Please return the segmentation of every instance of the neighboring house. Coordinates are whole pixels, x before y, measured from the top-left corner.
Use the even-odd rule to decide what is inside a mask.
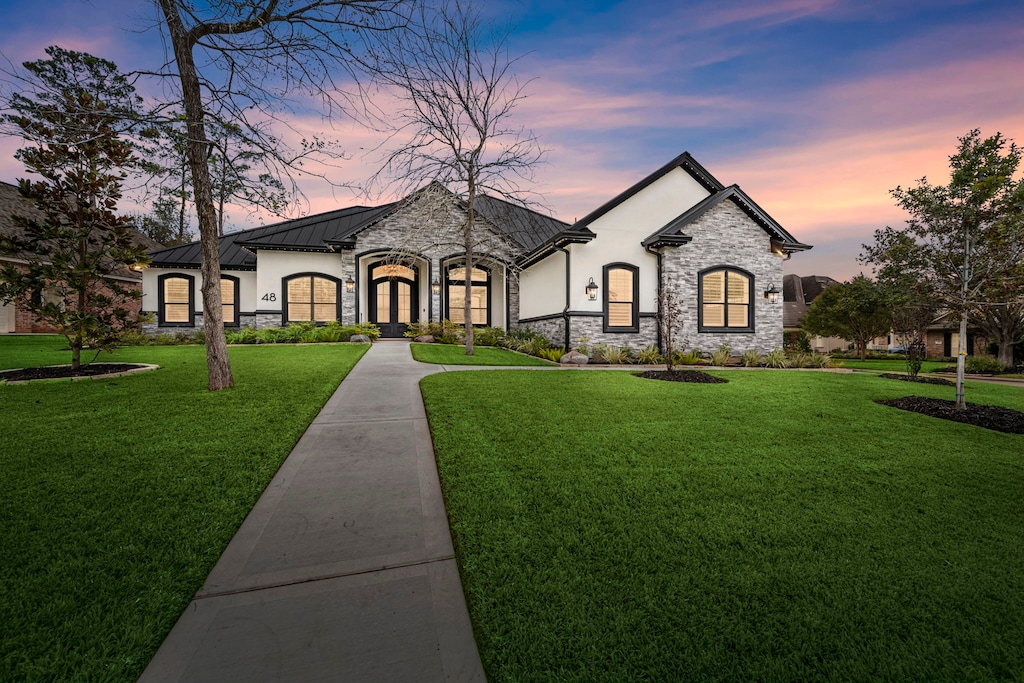
[[[22,229],[14,225],[11,216],[41,217],[41,213],[32,201],[21,196],[17,186],[0,181],[0,233],[9,236],[22,234]],[[57,331],[51,326],[38,320],[32,313],[20,307],[14,302],[0,301],[0,333],[53,333]],[[142,283],[141,273],[125,268],[119,268],[111,277],[138,290]],[[0,256],[0,266],[11,264],[20,269],[31,260],[37,257],[33,254],[20,254],[16,256]],[[161,248],[159,244],[141,233],[136,233],[136,241],[146,249]],[[54,293],[47,289],[35,295],[47,298],[55,297]],[[141,310],[141,300],[131,301],[135,314]]]
[[[803,320],[812,302],[825,288],[840,283],[831,277],[818,275],[800,276],[790,274],[783,277],[783,307],[784,329],[787,333],[801,330]],[[819,353],[828,353],[839,350],[847,350],[852,343],[839,337],[808,336],[812,351]]]
[[[766,297],[782,283],[782,261],[794,252],[807,250],[737,186],[724,186],[686,152],[572,225],[486,196],[475,204],[483,224],[480,251],[488,256],[473,268],[472,323],[505,327],[528,326],[562,346],[576,346],[585,337],[590,343],[639,348],[660,343],[657,321],[658,293],[670,284],[686,308],[679,337],[687,347],[713,349],[724,343],[739,351],[754,348],[765,351],[781,345],[783,308]],[[400,201],[377,207],[352,207],[226,235],[220,239],[222,299],[226,326],[277,326],[300,321],[374,322],[384,337],[401,337],[410,322],[448,318],[461,323],[466,272],[461,240],[465,203],[434,183]],[[144,310],[154,312],[156,321],[147,330],[193,330],[203,325],[199,244],[195,243],[151,252],[152,266],[143,272]]]

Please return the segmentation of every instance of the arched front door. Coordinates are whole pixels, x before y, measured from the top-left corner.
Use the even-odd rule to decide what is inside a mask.
[[[417,274],[414,268],[405,264],[378,262],[370,266],[369,319],[380,328],[382,337],[389,338],[402,337],[408,328],[409,323],[418,322],[418,299]]]

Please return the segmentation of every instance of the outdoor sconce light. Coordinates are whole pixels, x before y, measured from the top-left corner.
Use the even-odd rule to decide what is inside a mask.
[[[764,298],[771,304],[775,304],[779,302],[780,292],[773,283],[764,293]]]
[[[431,284],[431,290],[434,295],[440,294],[441,288],[440,282],[436,276],[435,276]]]
[[[589,280],[589,284],[585,288],[586,293],[590,301],[595,301],[597,298],[598,287],[594,281],[592,277]]]
[[[349,277],[345,282],[346,291],[351,292],[355,291],[355,282],[353,278]]]

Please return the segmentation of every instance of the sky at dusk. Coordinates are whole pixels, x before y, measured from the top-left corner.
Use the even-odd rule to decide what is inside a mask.
[[[926,176],[935,183],[948,179],[947,161],[960,136],[977,127],[985,137],[998,131],[1024,144],[1024,4],[1017,0],[718,0],[710,3],[679,0],[489,0],[482,5],[489,15],[515,23],[511,52],[525,55],[515,70],[522,79],[532,79],[529,96],[516,111],[516,123],[533,130],[549,153],[535,185],[552,214],[571,223],[686,150],[726,185],[736,183],[799,240],[815,247],[785,263],[786,273],[827,275],[845,280],[863,269],[855,259],[875,229],[903,220],[888,191]],[[146,0],[48,0],[44,3],[2,0],[4,21],[0,28],[0,53],[13,64],[41,58],[46,45],[57,44],[111,59],[124,71],[154,67],[163,60],[163,44],[154,24],[155,6]],[[358,184],[374,171],[375,159],[359,155],[376,144],[373,134],[340,120],[331,131],[353,156],[333,179]],[[352,193],[306,178],[301,184],[312,212],[368,202]],[[18,141],[0,138],[0,179],[12,183],[23,171],[13,156]],[[295,129],[317,133],[323,123],[311,115],[294,123]],[[240,212],[230,218],[235,227],[255,226],[259,221]]]

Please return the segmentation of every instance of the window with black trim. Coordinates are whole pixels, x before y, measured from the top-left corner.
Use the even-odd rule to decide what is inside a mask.
[[[239,278],[227,275],[222,275],[220,283],[223,322],[226,327],[239,327]]]
[[[321,274],[311,274],[307,273],[290,277],[284,279],[284,322],[327,322],[339,319],[338,303],[340,300],[339,291],[340,281],[333,277]]]
[[[490,325],[491,315],[490,309],[491,293],[491,274],[488,269],[477,266],[472,269],[470,274],[471,286],[471,320],[473,325]],[[455,323],[464,325],[466,284],[466,270],[465,265],[451,265],[446,270],[446,282],[445,317]]]
[[[639,286],[639,271],[637,267],[622,263],[615,263],[604,266],[603,272],[604,296],[604,332],[639,332],[638,292]]]
[[[699,274],[699,331],[746,332],[753,331],[753,287],[754,279],[751,274],[736,268],[713,268]]]
[[[158,277],[158,325],[163,326],[182,326],[189,327],[194,326],[195,296],[194,291],[194,277],[185,274],[165,274]]]

